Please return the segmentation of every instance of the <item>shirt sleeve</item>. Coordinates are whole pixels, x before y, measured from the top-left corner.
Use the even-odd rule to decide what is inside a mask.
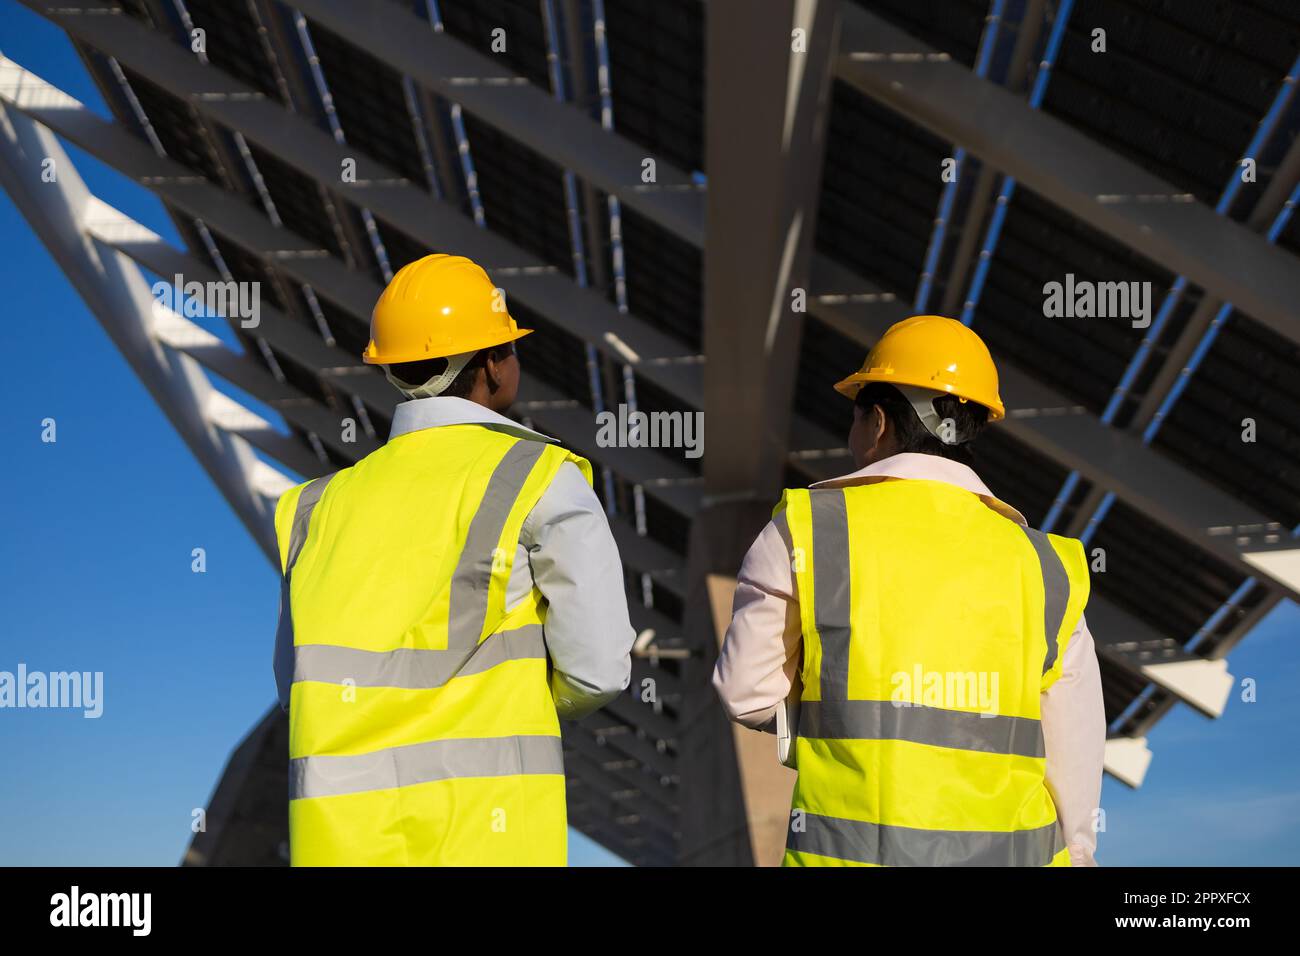
[[[1054,802],[1073,866],[1094,866],[1097,839],[1094,821],[1100,802],[1106,732],[1106,724],[1099,665],[1093,638],[1082,616],[1066,647],[1060,678],[1041,695],[1041,720],[1046,752],[1046,784]]]
[[[797,672],[802,639],[798,601],[793,585],[789,551],[778,525],[769,522],[748,551],[738,575],[731,621],[713,673],[712,683],[730,719],[754,729],[772,730],[777,708],[790,693]]]
[[[602,505],[575,464],[566,462],[526,519],[521,532],[521,543],[526,548],[534,583],[549,602],[545,627],[545,643],[553,665],[552,690],[558,712],[562,718],[577,719],[599,709],[628,687],[631,670],[630,651],[636,635],[629,621],[621,560]]]

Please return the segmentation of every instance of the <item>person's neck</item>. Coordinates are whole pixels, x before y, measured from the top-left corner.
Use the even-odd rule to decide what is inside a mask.
[[[894,456],[900,452],[892,442],[890,444],[882,446],[878,446],[874,449],[866,456],[865,460],[858,464],[859,470]]]
[[[502,407],[498,407],[499,402],[495,400],[495,397],[485,386],[474,389],[466,398],[466,399],[487,409],[497,414],[505,415],[509,409],[509,405]]]

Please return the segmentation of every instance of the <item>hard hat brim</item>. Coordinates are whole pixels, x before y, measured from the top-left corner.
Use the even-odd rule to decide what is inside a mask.
[[[989,410],[989,421],[997,421],[1005,418],[1005,407],[999,399],[988,400],[969,394],[963,394],[955,388],[936,388],[934,382],[913,380],[909,377],[892,374],[857,372],[835,384],[835,390],[851,400],[856,399],[858,393],[865,384],[872,382],[880,382],[896,385],[907,385],[929,389],[936,392],[945,392],[982,405]]]
[[[499,334],[484,337],[483,341],[458,342],[455,347],[436,348],[421,352],[381,354],[376,351],[373,339],[361,356],[364,364],[377,365],[386,365],[422,361],[475,351],[515,341],[533,332],[533,329],[517,328],[514,332],[503,337]]]

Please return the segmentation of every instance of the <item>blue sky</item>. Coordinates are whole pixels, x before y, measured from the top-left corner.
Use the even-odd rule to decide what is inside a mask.
[[[6,507],[0,549],[0,669],[104,671],[105,714],[94,721],[74,711],[0,709],[0,864],[85,865],[172,865],[188,845],[192,810],[204,805],[233,746],[257,721],[275,696],[269,661],[278,591],[272,569],[7,197],[0,195],[0,286],[5,293],[0,350],[10,361],[0,387],[0,495]],[[1104,864],[1292,865],[1300,855],[1300,770],[1294,728],[1300,724],[1300,611],[1288,602],[1280,606],[1230,657],[1232,674],[1257,680],[1258,702],[1233,701],[1218,722],[1180,706],[1150,736],[1154,759],[1143,789],[1133,792],[1108,778],[1102,796],[1108,819],[1099,855]],[[0,51],[102,112],[104,107],[64,35],[26,9],[0,4]],[[81,174],[100,197],[175,242],[170,223],[151,195],[70,149]],[[570,858],[583,865],[613,862],[608,854],[575,833]],[[206,549],[207,573],[191,572],[191,550]],[[41,442],[41,421],[56,419],[58,442]]]

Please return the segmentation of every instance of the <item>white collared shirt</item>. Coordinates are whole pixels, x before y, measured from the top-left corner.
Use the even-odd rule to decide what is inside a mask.
[[[789,696],[798,670],[802,638],[799,607],[788,549],[777,526],[769,521],[747,553],[738,576],[732,619],[713,674],[713,684],[731,720],[755,729],[772,729],[777,707]],[[1064,651],[1061,676],[1041,697],[1041,720],[1046,752],[1046,784],[1054,800],[1073,865],[1095,865],[1096,836],[1093,824],[1100,797],[1106,727],[1098,661],[1092,637],[1082,617]],[[989,508],[1023,526],[1028,523],[1018,510],[996,498],[970,466],[936,456],[906,452],[880,460],[853,473],[813,484],[813,488],[839,487],[893,480],[928,480],[949,483],[977,495]]]
[[[478,424],[531,440],[555,443],[552,439],[528,428],[515,421],[471,400],[446,395],[404,401],[397,406],[389,436],[390,440],[406,433],[431,427],[464,424]]]

